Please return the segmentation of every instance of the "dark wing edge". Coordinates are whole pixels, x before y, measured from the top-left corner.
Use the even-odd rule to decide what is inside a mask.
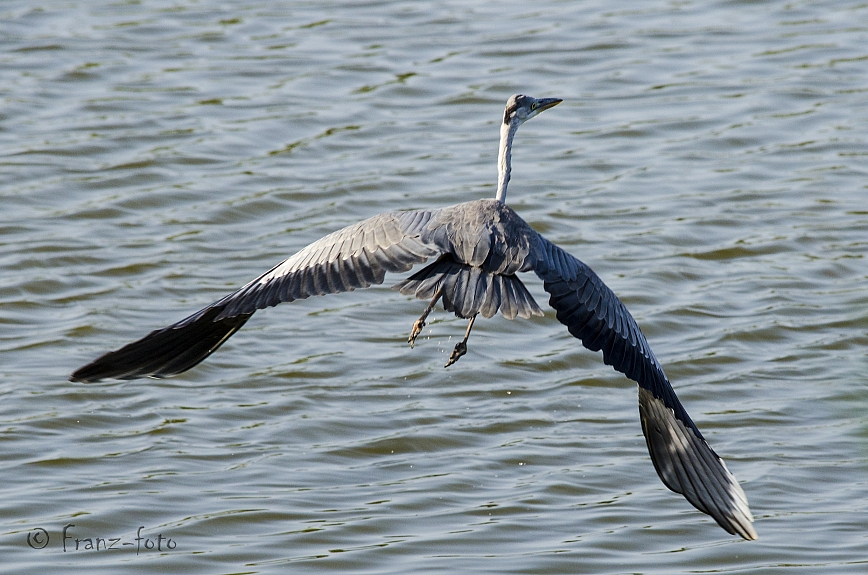
[[[725,464],[704,439],[698,436],[675,417],[673,411],[646,389],[639,388],[639,406],[642,428],[653,463],[663,483],[672,491],[683,494],[688,501],[701,511],[711,516],[727,532],[740,536],[747,540],[756,540],[758,536],[752,524],[753,519],[745,493]]]
[[[71,381],[89,383],[108,378],[133,379],[144,377],[160,378],[178,374],[191,368],[209,356],[244,324],[255,311],[282,303],[306,298],[310,296],[338,293],[383,283],[386,272],[403,272],[441,252],[437,248],[421,239],[421,232],[436,211],[420,210],[381,214],[334,232],[309,245],[238,290],[180,321],[150,334],[117,350],[105,354],[74,372],[70,377]]]
[[[745,494],[722,460],[707,443],[679,400],[659,363],[634,319],[620,300],[588,266],[541,236],[541,253],[534,270],[544,283],[544,288],[550,295],[549,303],[556,312],[557,318],[587,349],[603,352],[604,362],[638,383],[640,417],[650,456],[660,479],[670,490],[683,495],[693,506],[712,517],[725,531],[751,541],[758,538]]]
[[[252,314],[245,314],[214,321],[222,310],[220,306],[207,308],[175,324],[152,332],[143,338],[114,351],[109,352],[75,371],[69,378],[72,382],[91,383],[109,378],[126,380],[144,377],[162,378],[184,372],[201,362],[219,348],[225,341],[245,324]]]

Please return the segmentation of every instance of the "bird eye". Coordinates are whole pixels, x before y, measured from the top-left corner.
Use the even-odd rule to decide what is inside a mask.
[[[533,110],[537,109],[538,105],[538,103],[537,102],[533,102],[531,106],[532,111]]]

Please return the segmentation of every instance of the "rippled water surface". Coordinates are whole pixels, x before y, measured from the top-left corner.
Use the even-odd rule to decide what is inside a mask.
[[[0,523],[0,571],[11,573],[753,573],[868,573],[868,267],[868,4],[853,2],[215,2],[180,0],[165,2],[0,2],[0,351]],[[663,486],[650,463],[638,420],[635,386],[570,337],[550,310],[543,319],[477,321],[467,356],[446,371],[442,366],[466,323],[439,310],[412,351],[405,337],[425,304],[383,287],[294,303],[259,313],[221,351],[194,370],[173,379],[85,385],[67,382],[68,373],[94,357],[205,306],[322,235],[367,216],[390,210],[440,206],[494,195],[498,128],[505,99],[514,92],[566,100],[523,127],[517,137],[509,202],[533,227],[593,267],[633,311],[689,412],[741,482],[752,504],[760,540],[741,542]],[[114,550],[84,548],[96,538],[119,539]],[[538,279],[525,281],[541,305],[548,301]]]

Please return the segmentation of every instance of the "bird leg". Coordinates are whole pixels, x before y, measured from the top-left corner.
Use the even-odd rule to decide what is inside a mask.
[[[457,344],[451,354],[448,363],[443,367],[448,367],[456,362],[461,357],[466,354],[467,348],[466,344],[468,339],[476,317],[479,314],[474,314],[470,320],[463,340]]]
[[[418,336],[426,325],[425,320],[431,312],[442,294],[443,289],[442,284],[435,293],[433,298],[419,319],[413,325],[408,341],[411,349],[414,347],[415,341]]]

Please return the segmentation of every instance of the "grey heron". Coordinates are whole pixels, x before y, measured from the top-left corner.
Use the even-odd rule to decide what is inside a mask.
[[[557,318],[589,350],[602,351],[604,362],[638,383],[640,421],[653,464],[664,485],[716,520],[724,530],[750,540],[757,539],[746,497],[738,482],[704,438],[683,407],[642,332],[622,302],[588,266],[533,230],[505,201],[511,172],[511,150],[516,131],[524,122],[562,102],[558,99],[514,95],[508,99],[500,129],[497,190],[495,199],[481,199],[436,209],[396,212],[377,215],[321,238],[234,292],[182,320],[102,356],[71,374],[72,381],[89,383],[104,379],[162,378],[189,370],[215,351],[258,310],[315,295],[338,293],[383,283],[386,272],[404,272],[435,257],[433,262],[393,287],[403,293],[431,301],[423,314],[414,324],[408,341],[412,347],[430,311],[440,299],[445,310],[469,321],[464,339],[455,347],[447,367],[463,355],[473,322],[479,314],[488,319],[499,312],[509,320],[544,314],[516,273],[534,271],[541,279]]]

